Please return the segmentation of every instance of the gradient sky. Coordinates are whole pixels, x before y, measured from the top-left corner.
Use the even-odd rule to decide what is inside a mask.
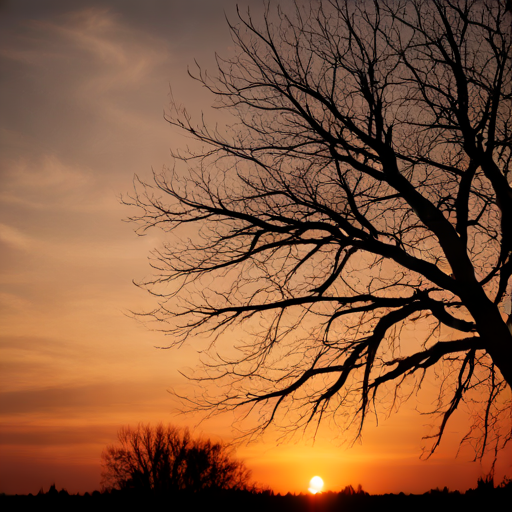
[[[186,74],[196,59],[205,69],[215,70],[214,52],[228,57],[233,50],[225,15],[234,20],[236,0],[13,0],[0,2],[0,487],[0,493],[33,493],[54,483],[75,493],[99,489],[101,450],[114,439],[120,425],[162,421],[195,427],[196,433],[226,440],[233,439],[232,416],[223,416],[196,426],[200,417],[178,416],[169,388],[189,389],[178,370],[198,362],[193,345],[173,352],[153,348],[166,343],[162,334],[146,330],[126,313],[151,307],[151,298],[131,283],[148,275],[147,254],[165,238],[156,231],[143,238],[134,235],[134,226],[122,221],[131,213],[118,199],[131,190],[135,172],[143,178],[171,163],[169,149],[181,147],[187,140],[163,120],[171,86],[174,97],[196,115],[203,109],[214,120],[209,93]],[[423,435],[428,434],[432,418],[417,414],[430,406],[428,394],[376,426],[369,422],[361,444],[350,447],[342,433],[325,425],[314,444],[308,436],[277,445],[275,433],[269,432],[259,442],[237,448],[258,481],[278,492],[306,492],[310,478],[317,473],[325,480],[325,489],[336,490],[359,483],[369,492],[424,492],[437,486],[466,490],[489,468],[471,462],[472,452],[465,449],[455,458],[468,418],[461,413],[451,425],[439,452],[427,461],[420,460]],[[512,476],[511,453],[501,456],[496,478]],[[238,1],[242,11],[261,12],[261,1]]]

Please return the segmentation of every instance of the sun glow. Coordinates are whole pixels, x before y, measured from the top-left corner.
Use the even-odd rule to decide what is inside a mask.
[[[312,494],[315,494],[320,493],[324,485],[323,479],[322,478],[318,476],[314,476],[310,481],[310,485],[308,489]]]

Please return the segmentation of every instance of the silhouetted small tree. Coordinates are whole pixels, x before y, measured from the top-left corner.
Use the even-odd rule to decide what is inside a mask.
[[[363,489],[361,484],[359,484],[355,490],[352,485],[348,485],[343,489],[340,492],[341,495],[347,496],[362,495],[360,496],[367,495],[367,494]]]
[[[122,427],[118,433],[118,443],[107,447],[102,454],[102,483],[104,490],[132,490],[140,492],[154,492],[158,493],[182,490],[195,492],[211,489],[248,489],[250,472],[241,461],[235,458],[232,448],[223,443],[215,443],[209,440],[193,439],[187,429],[180,429],[171,425],[165,426],[161,424],[155,426],[140,424],[136,428]]]

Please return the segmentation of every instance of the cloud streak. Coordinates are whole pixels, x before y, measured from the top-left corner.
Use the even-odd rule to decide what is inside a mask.
[[[13,227],[0,223],[0,243],[4,243],[11,247],[15,249],[25,250],[29,249],[31,245],[31,241],[30,237],[26,235],[21,231]]]
[[[134,382],[110,383],[105,383],[74,386],[67,384],[62,386],[39,389],[32,389],[0,393],[0,408],[2,415],[51,413],[68,414],[83,414],[88,417],[92,412],[101,413],[115,409],[122,410],[135,404],[149,403],[146,386]],[[159,399],[154,397],[153,401],[160,402],[165,401],[165,386],[163,386]]]

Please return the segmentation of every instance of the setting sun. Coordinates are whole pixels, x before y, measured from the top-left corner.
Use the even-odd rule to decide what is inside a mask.
[[[324,485],[323,479],[322,478],[318,476],[314,476],[310,481],[310,485],[308,490],[313,494],[317,494],[317,493],[321,492]]]

